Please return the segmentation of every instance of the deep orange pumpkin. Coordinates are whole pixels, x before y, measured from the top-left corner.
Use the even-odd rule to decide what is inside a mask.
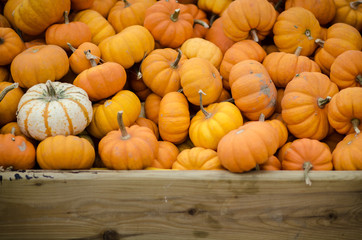
[[[338,143],[336,147],[332,153],[333,164],[335,170],[362,170],[362,134],[355,134],[353,133],[346,136],[343,140]]]
[[[25,46],[23,42],[17,33],[11,28],[4,28],[0,27],[0,57],[1,55],[0,62],[0,66],[2,66],[10,64],[16,56],[22,52],[25,48]]]

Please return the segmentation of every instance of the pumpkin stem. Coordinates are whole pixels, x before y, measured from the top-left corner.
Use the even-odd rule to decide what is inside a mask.
[[[56,92],[53,85],[52,86],[52,82],[51,80],[47,80],[47,82],[45,83],[49,97],[49,101],[57,100],[58,99],[57,96]]]
[[[362,87],[362,75],[360,74],[356,76],[356,80]]]
[[[4,43],[5,42],[4,38],[0,37],[0,45]]]
[[[139,67],[137,74],[137,80],[140,80],[143,76],[141,70],[141,66],[143,62],[147,55],[147,52],[145,52],[140,64]]]
[[[313,38],[311,34],[311,32],[308,28],[305,32],[306,37],[307,35],[308,40],[313,40]]]
[[[353,1],[355,2],[350,2],[350,7],[355,10],[358,10],[358,7],[360,3],[361,5],[362,1]]]
[[[302,47],[298,46],[295,52],[294,51],[294,55],[298,56],[296,57],[300,56],[301,50],[302,52]]]
[[[63,13],[64,17],[65,24],[69,24],[69,15],[68,11],[64,11],[64,15]]]
[[[256,42],[259,42],[259,40],[256,29],[251,29],[250,32],[251,35],[253,40]]]
[[[207,29],[211,28],[210,27],[206,22],[199,19],[194,19],[194,26],[196,24],[200,24],[202,26]]]
[[[325,41],[321,39],[316,39],[315,42],[317,44],[321,47],[323,48],[324,46]]]
[[[209,24],[211,27],[214,22],[219,16],[218,15],[213,13],[210,18],[209,23]]]
[[[318,98],[317,103],[318,103],[318,107],[322,109],[324,108],[327,103],[329,103],[332,98],[329,96],[328,95],[325,99],[321,98]]]
[[[232,98],[227,99],[220,102],[229,102],[234,103],[234,99]]]
[[[7,93],[16,88],[19,86],[19,83],[14,83],[4,88],[0,93],[0,103],[3,100]]]
[[[206,120],[207,119],[209,118],[213,115],[211,114],[204,109],[202,101],[202,95],[206,95],[206,93],[204,93],[201,89],[198,91],[200,98],[200,108],[202,112],[205,116]]]
[[[75,52],[77,49],[74,47],[68,42],[67,43],[68,46],[72,52]]]
[[[183,92],[183,88],[181,88],[176,92],[182,93]]]
[[[352,125],[356,133],[356,135],[360,134],[360,132],[359,128],[358,128],[360,124],[360,120],[356,118],[355,118],[351,120]]]
[[[88,51],[84,51],[84,55],[85,54],[87,59],[90,61],[92,67],[98,66],[97,65],[97,64],[95,60],[96,58],[97,60],[97,57],[91,54],[90,50],[86,50]]]
[[[258,120],[262,122],[266,121],[265,120],[265,115],[262,113],[261,113]]]
[[[304,173],[304,177],[306,184],[307,185],[311,186],[312,184],[311,179],[310,181],[309,173],[312,168],[313,168],[313,164],[312,166],[311,162],[307,161],[309,162],[304,162],[303,165]]]
[[[180,8],[176,9],[174,13],[170,16],[170,18],[173,22],[177,22],[178,21],[178,17],[180,13],[180,9],[178,9]]]
[[[127,0],[123,0],[124,4],[125,4],[125,8],[130,6],[131,5]]]
[[[182,55],[182,51],[179,49],[177,49],[178,53],[178,54],[175,61],[170,65],[172,67],[170,68],[177,69],[179,61],[180,61]]]
[[[126,140],[130,138],[131,137],[128,133],[124,124],[123,119],[123,111],[119,111],[117,114],[117,121],[121,131],[122,136],[122,140]]]

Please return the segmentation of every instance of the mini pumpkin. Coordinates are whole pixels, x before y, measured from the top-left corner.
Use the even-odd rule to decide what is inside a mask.
[[[194,148],[184,150],[178,154],[177,159],[173,164],[172,167],[173,170],[223,170],[217,152],[211,149],[204,148],[200,147],[192,147]]]
[[[70,55],[69,60],[69,64],[71,69],[75,74],[79,74],[83,71],[92,67],[91,62],[86,56],[85,52],[89,51],[92,55],[97,57],[93,60],[98,64],[101,56],[100,50],[99,50],[98,46],[93,43],[89,42],[85,42],[78,46],[78,48],[74,48],[71,44],[67,44],[73,53]]]
[[[146,117],[151,120],[157,124],[158,124],[159,113],[160,103],[162,98],[156,94],[152,93],[146,98],[144,106]]]
[[[176,146],[172,143],[167,141],[158,141],[159,145],[158,154],[157,158],[153,161],[151,167],[157,168],[160,169],[171,169],[174,162],[177,160],[177,156],[178,156],[180,152]]]
[[[18,84],[16,83],[4,82],[0,82],[0,117],[1,115],[0,122],[0,126],[2,126],[8,123],[16,120],[16,113],[18,104],[20,100],[24,93],[21,88],[18,88]]]
[[[205,36],[205,39],[213,43],[219,47],[223,54],[225,54],[226,50],[230,48],[235,42],[226,36],[223,30],[222,18],[217,18],[212,24]]]
[[[333,23],[345,23],[350,25],[354,27],[359,31],[361,31],[362,29],[362,8],[361,1],[351,0],[334,0],[334,2],[336,6],[336,12],[335,16],[333,20]]]
[[[332,158],[335,171],[336,170],[362,170],[362,134],[356,134],[352,133],[344,137],[344,139],[337,144],[336,147],[332,153]]]
[[[196,2],[199,8],[207,12],[210,12],[215,15],[221,15],[228,7],[232,1],[233,0],[200,0]]]
[[[16,56],[22,52],[25,48],[25,46],[23,42],[17,33],[11,28],[6,28],[0,27],[0,57],[1,55],[0,62],[0,66],[4,66],[10,64]]]
[[[92,6],[88,9],[94,10],[101,14],[104,18],[108,18],[107,17],[111,9],[117,2],[117,0],[94,0]]]
[[[265,163],[260,165],[260,170],[273,171],[281,170],[282,168],[281,162],[279,160],[276,156],[272,155],[272,156],[268,158],[268,159]]]

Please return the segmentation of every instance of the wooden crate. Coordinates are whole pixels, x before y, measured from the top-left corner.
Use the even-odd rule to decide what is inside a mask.
[[[268,172],[264,171],[235,174],[225,171],[87,171],[52,171],[31,170],[27,171],[10,171],[0,172],[0,239],[76,239],[80,240],[107,239],[142,239],[146,240],[159,239],[175,240],[180,239],[298,239],[362,239],[362,171],[312,171],[310,175],[312,182],[311,187],[305,184],[302,171],[282,171]]]

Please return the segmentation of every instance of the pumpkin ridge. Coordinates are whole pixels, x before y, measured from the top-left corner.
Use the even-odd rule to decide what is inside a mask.
[[[24,121],[24,129],[26,133],[25,135],[30,136],[31,136],[28,129],[28,119],[27,117]],[[34,106],[33,104],[29,110],[28,109],[27,115],[29,115],[32,111],[34,107]],[[30,99],[28,102],[31,101]]]
[[[74,134],[74,129],[73,125],[72,120],[69,115],[67,109],[62,102],[58,101],[60,102],[58,102],[59,104],[62,108],[69,124],[68,128],[69,130],[69,134],[72,135]],[[88,123],[88,119],[87,117],[87,121]],[[50,134],[47,135],[50,136]],[[79,106],[78,102],[77,103]],[[47,124],[47,121],[46,122]],[[48,130],[48,127],[47,128]]]
[[[45,103],[46,107],[45,105],[43,116],[44,120],[45,131],[46,129],[45,134],[48,136],[52,135],[51,134],[51,129],[49,128],[48,117],[49,113],[48,110],[50,103],[49,101]]]

